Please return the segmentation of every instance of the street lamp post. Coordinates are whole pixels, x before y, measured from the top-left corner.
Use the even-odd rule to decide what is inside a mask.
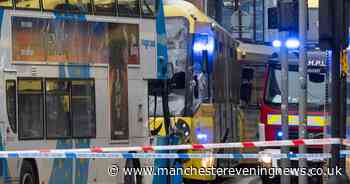
[[[299,77],[300,83],[299,106],[299,138],[301,139],[305,139],[306,137],[306,133],[307,117],[305,112],[307,111],[307,75],[306,52],[306,46],[305,48],[306,37],[307,27],[306,29],[307,18],[308,16],[306,15],[307,11],[307,4],[306,0],[299,0],[299,39],[300,43],[299,52]],[[301,158],[300,160],[299,158],[299,168],[307,168],[307,163],[305,158]],[[300,175],[299,178],[299,184],[307,184],[307,177],[304,175]],[[301,145],[300,147],[299,145],[299,153],[302,154],[306,153],[306,149],[305,145]]]
[[[288,110],[288,52],[287,43],[286,45],[288,33],[289,32],[283,31],[281,33],[280,31],[281,39],[282,43],[280,49],[280,58],[282,73],[281,77],[282,85],[281,96],[282,100],[281,107],[282,132],[283,132],[282,138],[283,140],[287,140],[289,139],[289,135]],[[283,169],[289,168],[291,162],[287,159],[285,158],[281,160],[281,165]],[[290,176],[286,175],[282,175],[281,178],[281,184],[290,184]],[[282,154],[288,154],[289,152],[289,147],[285,146],[284,145],[281,149]]]

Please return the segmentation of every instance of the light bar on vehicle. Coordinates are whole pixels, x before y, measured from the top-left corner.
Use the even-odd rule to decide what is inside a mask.
[[[300,44],[300,41],[298,39],[294,38],[289,38],[291,39],[287,39],[286,43],[285,43],[287,48],[290,49],[295,49],[299,48]]]
[[[300,45],[300,41],[298,39],[294,38],[291,38],[287,39],[285,43],[284,43],[287,48],[290,49],[295,49],[299,48]],[[279,40],[275,40],[272,42],[272,46],[276,48],[277,48],[281,47],[283,43],[281,43],[283,42]]]

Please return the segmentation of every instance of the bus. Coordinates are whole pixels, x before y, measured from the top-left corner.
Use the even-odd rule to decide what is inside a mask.
[[[230,33],[224,29],[189,2],[169,0],[164,2],[164,10],[166,18],[166,27],[169,62],[172,66],[173,76],[169,81],[170,84],[168,96],[172,128],[182,127],[182,144],[194,144],[198,143],[202,144],[227,141],[232,142],[239,141],[239,131],[240,123],[243,118],[239,105],[240,71],[240,67],[236,59],[236,40],[231,37]],[[149,86],[149,123],[151,136],[166,136],[163,114],[162,95],[162,81],[156,80],[151,80]],[[235,164],[233,160],[226,160],[222,162],[213,158],[206,158],[202,159],[189,159],[184,161],[183,168],[194,167],[198,168],[205,167],[213,167],[218,166],[223,167]],[[184,175],[184,180],[213,181],[217,178],[211,175]],[[188,153],[194,153],[205,152],[210,153],[214,150],[200,151],[189,150]]]
[[[105,1],[106,5],[100,6],[101,1],[81,1],[77,2],[59,1],[15,1],[5,1],[0,1],[0,48],[1,52],[0,71],[0,150],[37,150],[87,148],[96,146],[103,147],[146,145],[150,143],[148,128],[148,109],[147,98],[148,80],[156,77],[156,28],[154,16],[150,11],[154,9],[154,2],[150,0],[141,1],[131,0],[118,6],[115,0]],[[150,183],[151,177],[139,177],[121,175],[109,176],[107,170],[114,163],[118,168],[146,167],[154,163],[146,159],[140,160],[120,159],[67,159],[57,158],[47,159],[26,158],[0,159],[0,183],[41,184],[50,184],[119,183]],[[48,2],[57,4],[54,6],[46,6]]]

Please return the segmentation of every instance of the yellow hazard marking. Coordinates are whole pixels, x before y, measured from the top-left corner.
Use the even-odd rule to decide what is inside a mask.
[[[325,126],[326,122],[325,117],[321,116],[314,116],[310,115],[308,116],[307,117],[307,125],[310,126],[317,126],[321,127]],[[268,116],[268,125],[280,125],[282,124],[281,115],[279,114],[271,114],[269,115]],[[299,125],[299,116],[297,115],[289,115],[288,118],[289,125]]]

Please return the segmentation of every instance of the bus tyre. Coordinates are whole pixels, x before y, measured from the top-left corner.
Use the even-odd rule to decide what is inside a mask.
[[[132,172],[134,173],[124,175],[124,183],[127,184],[142,184],[142,175],[141,175],[138,173]],[[140,164],[139,160],[135,159],[127,159],[126,161],[125,168],[130,171],[134,170],[132,168],[136,169],[139,168],[140,168]]]
[[[32,164],[33,163],[27,160],[24,160],[21,168],[20,175],[20,184],[39,184],[38,177],[38,175],[36,171],[35,166]]]

